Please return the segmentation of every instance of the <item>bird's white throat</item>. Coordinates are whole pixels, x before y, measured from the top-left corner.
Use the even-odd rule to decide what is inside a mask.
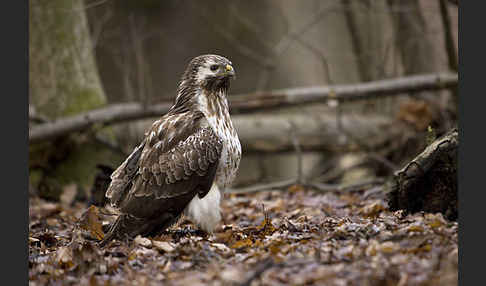
[[[197,194],[185,209],[184,214],[193,222],[200,228],[207,232],[212,233],[221,219],[220,206],[221,194],[217,185],[213,183],[212,187],[205,197],[201,199]]]

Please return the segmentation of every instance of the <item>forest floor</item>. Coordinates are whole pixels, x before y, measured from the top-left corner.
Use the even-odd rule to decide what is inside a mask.
[[[166,234],[151,238],[138,237],[130,243],[114,241],[101,250],[90,236],[99,238],[103,236],[100,224],[96,220],[102,209],[91,208],[80,221],[88,206],[79,202],[70,206],[30,198],[29,249],[29,285],[304,285],[458,285],[458,223],[445,220],[441,214],[418,213],[406,215],[402,211],[388,212],[383,194],[376,188],[350,193],[320,192],[293,186],[286,190],[239,195],[227,194],[222,203],[223,221],[213,235],[205,237],[182,229],[195,228],[185,219]]]

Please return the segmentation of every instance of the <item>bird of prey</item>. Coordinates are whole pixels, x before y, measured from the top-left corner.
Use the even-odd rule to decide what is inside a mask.
[[[112,180],[105,194],[112,206],[116,208],[120,214],[111,226],[106,236],[99,244],[103,246],[113,239],[125,240],[139,235],[148,236],[156,234],[174,224],[183,213],[202,230],[211,234],[221,219],[220,208],[220,200],[226,186],[232,182],[239,166],[241,155],[241,146],[235,129],[230,118],[227,97],[230,81],[234,77],[235,72],[231,62],[224,57],[216,55],[201,55],[190,61],[180,81],[175,102],[168,112],[152,124],[151,128],[145,133],[145,137],[127,158],[111,175]]]

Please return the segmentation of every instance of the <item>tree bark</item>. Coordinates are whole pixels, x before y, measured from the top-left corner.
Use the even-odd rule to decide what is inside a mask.
[[[55,119],[64,116],[71,115],[105,105],[106,101],[104,93],[99,79],[97,67],[93,55],[91,42],[84,7],[83,0],[66,1],[62,0],[46,1],[37,1],[29,0],[29,103],[38,113],[51,119]]]
[[[457,220],[458,212],[457,189],[457,152],[459,143],[458,130],[454,128],[442,137],[436,140],[432,143],[421,153],[403,168],[396,172],[390,186],[390,191],[388,194],[388,202],[391,210],[405,209],[408,212],[424,211],[429,212],[441,212],[450,219]]]
[[[99,77],[96,63],[93,54],[93,49],[88,28],[83,0],[63,1],[65,0],[39,1],[29,0],[29,112],[37,113],[39,119],[50,121],[78,114],[100,107],[106,103],[106,99]],[[64,185],[75,183],[78,187],[88,187],[94,175],[96,160],[102,160],[109,156],[106,151],[92,144],[81,143],[76,139],[70,136],[57,139],[53,142],[45,141],[40,144],[29,144],[29,179],[32,186],[39,191],[40,196],[51,199],[57,199],[62,191]],[[31,122],[34,127],[36,122]],[[56,139],[52,137],[47,139]]]
[[[452,25],[450,17],[446,0],[439,0],[440,11],[441,13],[441,17],[444,29],[444,37],[445,47],[447,52],[449,68],[454,71],[458,72],[458,65],[457,52],[455,48],[454,38],[452,30]]]

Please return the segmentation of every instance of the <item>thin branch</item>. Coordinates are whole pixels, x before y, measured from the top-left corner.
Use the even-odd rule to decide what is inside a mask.
[[[268,60],[268,58],[259,54],[244,44],[231,33],[223,28],[219,25],[214,24],[206,8],[200,5],[196,4],[198,9],[196,9],[200,14],[201,17],[211,26],[213,30],[226,40],[228,43],[232,45],[237,52],[251,60],[256,64],[266,69],[274,68],[274,64],[273,61]]]
[[[297,183],[297,179],[287,179],[289,180],[285,180],[276,182],[261,184],[256,184],[248,187],[240,188],[235,189],[231,188],[226,191],[226,193],[240,194],[243,193],[251,193],[255,192],[273,190],[286,188]]]
[[[306,48],[320,59],[324,70],[324,75],[325,73],[327,83],[331,85],[335,83],[334,82],[331,76],[331,74],[329,64],[326,55],[321,51],[320,50],[301,38],[301,37],[296,35],[295,40],[304,47]]]
[[[368,186],[378,185],[382,184],[386,181],[381,178],[371,178],[373,179],[368,179],[354,183],[348,184],[326,184],[318,182],[311,182],[299,185],[303,186],[315,191],[330,192],[338,192],[342,193],[359,191]],[[240,194],[252,193],[256,192],[265,191],[272,191],[279,190],[283,191],[288,189],[292,185],[298,184],[298,179],[289,179],[281,181],[265,184],[258,184],[243,188],[230,189],[226,191],[227,193]]]
[[[375,185],[383,184],[384,180],[381,178],[372,178],[374,179],[369,179],[350,184],[325,184],[317,182],[313,182],[306,184],[310,187],[314,188],[319,191],[325,191],[323,192],[331,191],[340,192],[342,193],[358,191],[368,186]]]
[[[97,109],[75,116],[68,117],[58,120],[38,125],[29,129],[29,142],[35,142],[49,139],[73,132],[84,130],[96,124],[106,125],[126,121],[150,117],[160,116],[161,113],[166,113],[172,104],[161,104],[150,106],[148,106],[144,109],[141,103],[123,103],[121,104],[114,104],[104,108]]]
[[[367,81],[371,80],[371,77],[368,68],[366,57],[360,56],[361,52],[365,49],[365,44],[360,36],[359,25],[354,11],[351,6],[350,0],[342,0],[344,6],[346,6],[349,8],[344,10],[344,13],[348,29],[352,44],[351,45],[354,52],[353,54],[357,57],[357,64],[359,73],[362,81]],[[368,9],[370,7],[365,7]]]
[[[101,0],[99,1],[94,2],[87,4],[86,3],[84,9],[86,10],[92,8],[103,4],[109,0]]]
[[[231,15],[235,19],[241,24],[254,34],[256,39],[269,51],[273,51],[273,46],[269,43],[268,38],[258,26],[258,25],[254,24],[251,20],[243,16],[243,14],[238,10],[237,5],[236,7],[237,2],[231,2],[231,5],[232,4],[228,10],[230,11]]]
[[[439,74],[420,75],[355,84],[345,85],[319,86],[296,88],[272,91],[265,93],[232,96],[230,104],[232,113],[246,113],[261,110],[306,104],[326,101],[330,99],[349,100],[369,99],[371,97],[401,95],[416,91],[431,90],[437,90],[457,86],[458,80],[458,74],[445,73]],[[165,103],[150,105],[145,108],[139,103],[121,103],[90,111],[77,115],[60,119],[55,121],[35,126],[29,129],[29,143],[49,139],[69,133],[84,130],[95,124],[107,125],[125,121],[160,116],[168,111],[172,104]]]
[[[368,157],[368,158],[380,163],[384,166],[391,172],[393,172],[399,168],[398,166],[389,160],[379,154],[375,152],[370,152],[365,155]]]
[[[94,22],[92,31],[91,36],[92,49],[93,53],[96,53],[96,49],[95,49],[97,46],[102,33],[107,22],[112,18],[114,13],[112,9],[108,9],[99,20],[95,21]]]

